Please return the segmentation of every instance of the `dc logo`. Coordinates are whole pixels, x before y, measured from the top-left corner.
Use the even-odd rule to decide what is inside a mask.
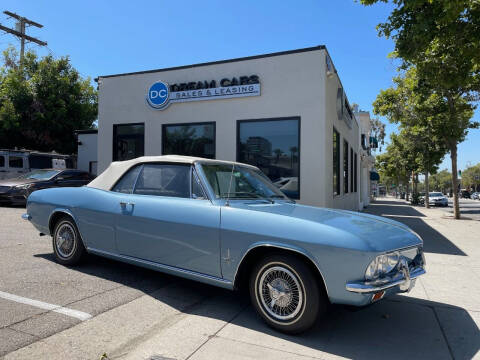
[[[158,81],[151,86],[148,91],[147,97],[147,101],[150,106],[156,109],[162,109],[168,105],[169,93],[168,84],[161,81]]]

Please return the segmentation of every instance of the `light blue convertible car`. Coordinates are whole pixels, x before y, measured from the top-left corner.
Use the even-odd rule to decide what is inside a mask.
[[[409,291],[418,277],[426,272],[421,238],[406,226],[388,219],[354,212],[298,205],[282,194],[258,168],[244,164],[179,156],[157,156],[112,163],[103,173],[86,186],[79,188],[56,188],[37,191],[29,195],[25,217],[43,234],[52,235],[54,252],[58,262],[67,265],[76,264],[85,253],[92,253],[229,289],[248,288],[253,305],[261,316],[270,326],[287,333],[296,333],[309,329],[326,311],[329,303],[363,306],[395,293]]]

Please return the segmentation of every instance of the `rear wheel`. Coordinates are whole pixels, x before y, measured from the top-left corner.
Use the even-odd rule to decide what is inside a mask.
[[[52,240],[53,248],[55,256],[57,262],[64,265],[73,265],[79,263],[86,251],[77,228],[73,220],[70,217],[66,216],[59,219],[55,225]]]
[[[259,315],[266,321],[269,326],[286,333],[300,333],[314,325],[319,315],[325,313],[328,301],[324,293],[320,288],[313,273],[305,263],[295,256],[283,255],[272,255],[260,261],[254,268],[250,277],[250,294],[252,303]]]

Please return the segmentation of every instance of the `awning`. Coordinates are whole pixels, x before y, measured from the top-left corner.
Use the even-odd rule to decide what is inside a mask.
[[[380,178],[379,174],[375,171],[370,171],[370,180],[373,181],[379,181],[380,179]]]

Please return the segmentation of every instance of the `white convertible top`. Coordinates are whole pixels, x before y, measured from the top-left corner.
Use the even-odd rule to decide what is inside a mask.
[[[246,164],[228,161],[185,156],[177,155],[166,155],[162,156],[144,156],[129,160],[112,162],[109,167],[93,180],[86,186],[109,191],[121,176],[132,167],[137,164],[153,162],[168,162],[177,163],[192,164],[197,161],[227,164],[233,164],[245,166],[257,169],[256,167]]]

